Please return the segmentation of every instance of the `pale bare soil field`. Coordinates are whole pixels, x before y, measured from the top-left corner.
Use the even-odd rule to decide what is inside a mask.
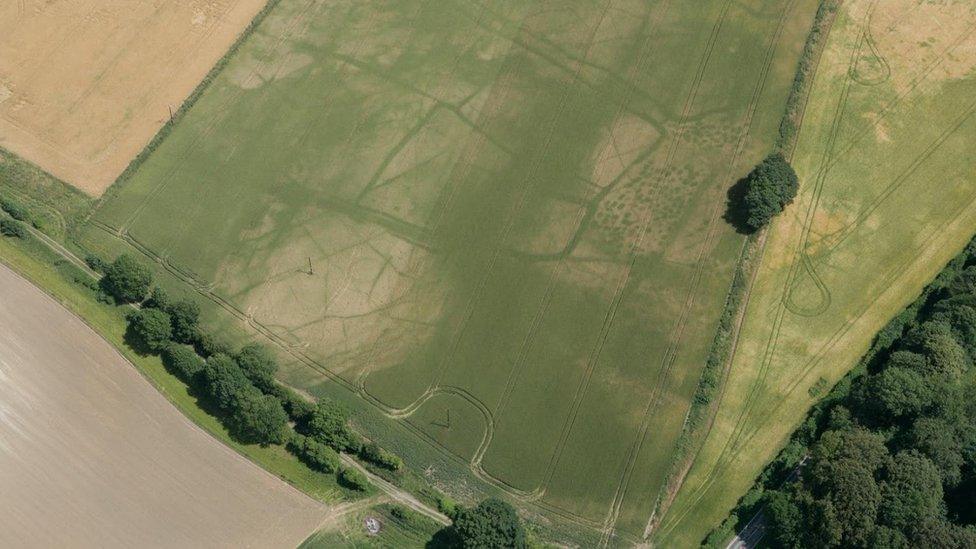
[[[0,267],[0,518],[0,547],[83,547],[260,547],[297,545],[324,521],[329,510],[222,445],[186,419],[106,342],[66,310],[5,267]]]
[[[264,0],[11,0],[0,3],[0,145],[92,195],[100,195],[115,179],[184,100],[265,4]]]

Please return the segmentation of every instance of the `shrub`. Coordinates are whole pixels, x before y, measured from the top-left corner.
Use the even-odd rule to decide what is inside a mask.
[[[169,343],[171,336],[171,329],[169,316],[164,312],[154,309],[141,309],[130,312],[127,316],[128,327],[132,334],[148,351],[156,353],[163,351]]]
[[[223,339],[212,335],[208,333],[199,332],[194,342],[194,345],[200,355],[204,357],[209,357],[220,354],[229,355],[233,355],[233,348],[230,343]]]
[[[198,378],[202,372],[205,366],[205,362],[190,346],[174,343],[167,346],[162,355],[164,366],[172,373],[188,384],[192,385],[198,382]]]
[[[452,520],[456,520],[458,511],[459,509],[455,501],[446,495],[441,494],[437,499],[437,509],[442,513]]]
[[[6,197],[2,197],[0,200],[0,208],[17,221],[26,221],[29,219],[29,215],[26,209],[19,203]]]
[[[253,386],[232,358],[224,354],[217,354],[207,358],[203,373],[204,385],[209,395],[217,406],[226,411],[230,411],[236,408],[239,400],[249,388],[253,388]]]
[[[238,394],[232,420],[232,427],[238,437],[245,442],[258,443],[262,445],[284,442],[288,418],[279,401],[273,396],[263,394],[251,385]]]
[[[332,473],[338,470],[340,465],[340,459],[338,453],[331,448],[318,442],[313,439],[296,433],[288,443],[288,449],[301,460],[312,469],[318,471],[326,473]]]
[[[84,257],[84,261],[89,268],[96,272],[103,274],[107,271],[109,264],[100,257],[96,255],[92,254],[88,254]]]
[[[25,226],[20,222],[12,219],[4,218],[0,218],[0,233],[4,236],[15,237],[23,239],[28,239],[29,234]]]
[[[198,326],[200,311],[199,306],[195,302],[185,299],[181,299],[168,305],[165,309],[171,318],[173,334],[173,340],[183,343],[191,343],[196,340],[198,330]]]
[[[127,254],[121,254],[107,269],[103,280],[106,290],[118,300],[123,303],[140,302],[145,298],[152,282],[152,274],[148,267],[143,265]]]
[[[348,488],[358,491],[366,491],[369,487],[369,482],[367,478],[362,472],[355,468],[351,467],[345,467],[340,470],[339,477],[339,483]]]
[[[271,353],[264,345],[257,343],[253,343],[243,346],[235,357],[245,375],[262,391],[269,392],[274,388],[274,375],[278,367],[275,357]]]
[[[359,455],[365,460],[379,466],[393,471],[397,471],[401,469],[403,465],[402,460],[394,454],[383,449],[374,442],[363,445]]]
[[[774,153],[767,157],[747,176],[746,181],[747,186],[744,198],[744,204],[747,216],[746,224],[754,230],[758,230],[764,226],[788,204],[794,199],[798,190],[798,178],[792,167],[780,153]]]

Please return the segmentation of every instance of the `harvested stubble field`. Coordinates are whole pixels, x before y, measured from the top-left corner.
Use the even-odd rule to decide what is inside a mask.
[[[799,198],[771,228],[720,408],[706,443],[656,536],[662,546],[688,546],[697,542],[719,522],[782,445],[817,396],[812,387],[833,384],[857,362],[881,327],[919,294],[922,289],[969,240],[976,228],[976,174],[971,160],[976,130],[976,7],[970,2],[930,2],[918,0],[847,0],[836,19],[814,83],[793,161],[802,182]]]
[[[5,267],[0,265],[0,452],[0,514],[4,517],[0,543],[3,547],[32,547],[295,546],[319,526],[329,510],[235,453],[185,418],[131,366],[111,346],[60,305]]]
[[[264,0],[60,0],[14,0],[0,3],[0,145],[89,194],[99,196],[143,148],[202,79],[263,5]]]
[[[130,178],[109,192],[78,241],[94,251],[138,250],[213,302],[207,318],[214,327],[268,337],[295,359],[283,376],[317,395],[342,385],[363,408],[378,409],[411,430],[416,445],[429,445],[467,467],[470,479],[494,485],[527,508],[626,540],[640,539],[659,495],[744,241],[722,220],[727,189],[770,149],[816,4],[814,0],[699,1],[575,0],[497,3],[467,0],[383,2],[281,0],[167,137]]]

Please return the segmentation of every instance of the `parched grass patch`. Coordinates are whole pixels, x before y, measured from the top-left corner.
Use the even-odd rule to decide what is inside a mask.
[[[76,242],[109,257],[123,248],[143,253],[177,286],[209,302],[204,318],[214,330],[273,341],[292,364],[282,375],[317,396],[343,390],[358,417],[395,422],[408,439],[385,442],[438,482],[505,494],[529,512],[630,542],[641,538],[660,491],[721,313],[744,238],[722,221],[727,189],[771,149],[815,3],[811,0],[610,5],[581,2],[483,4],[466,0],[304,3],[280,0],[150,156],[103,202]],[[454,465],[431,467],[431,452]]]

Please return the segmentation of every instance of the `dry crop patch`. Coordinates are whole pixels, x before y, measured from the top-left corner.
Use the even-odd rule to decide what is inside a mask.
[[[976,177],[971,160],[976,124],[976,10],[970,2],[950,2],[846,0],[833,28],[816,76],[793,161],[802,182],[798,200],[772,226],[746,314],[724,397],[705,445],[657,534],[662,545],[684,546],[698,542],[724,516],[802,418],[813,399],[809,389],[822,378],[834,383],[853,366],[885,323],[916,297],[926,283],[968,242],[976,228]]]
[[[261,0],[61,0],[18,0],[0,3],[0,145],[91,195],[100,195],[164,124],[265,3]]]
[[[410,443],[439,453],[465,469],[469,482],[504,492],[528,509],[611,536],[639,539],[655,504],[705,358],[743,241],[722,219],[728,187],[770,150],[815,1],[715,0],[703,3],[571,0],[501,3],[466,0],[385,2],[281,0],[176,128],[130,179],[102,203],[80,241],[92,250],[139,250],[213,302],[211,324],[267,337],[296,360],[285,376],[317,395],[343,386],[359,405],[400,424],[412,442],[397,445],[411,462]]]

